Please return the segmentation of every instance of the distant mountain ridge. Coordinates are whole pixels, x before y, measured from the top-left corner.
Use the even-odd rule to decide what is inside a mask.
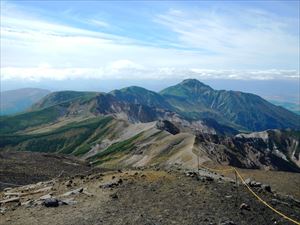
[[[209,122],[212,124],[230,127],[236,130],[245,131],[262,131],[268,129],[284,129],[288,128],[295,129],[300,129],[300,116],[281,107],[272,104],[257,95],[235,91],[215,90],[199,81],[195,79],[187,79],[178,84],[165,89],[158,93],[140,87],[134,86],[112,91],[108,93],[67,91],[55,92],[46,96],[33,106],[31,110],[37,110],[60,104],[65,102],[71,105],[71,101],[92,102],[93,112],[90,113],[106,115],[111,114],[126,115],[126,118],[133,122],[148,122],[166,117],[166,115],[176,114],[183,119],[191,122],[200,120]],[[81,107],[84,103],[80,103],[73,107],[75,111],[77,107]]]
[[[184,115],[188,118],[193,119],[213,118],[222,123],[233,126],[239,129],[244,129],[250,131],[257,131],[269,129],[279,129],[288,128],[299,129],[300,125],[300,117],[297,115],[279,106],[276,106],[256,95],[252,94],[235,91],[215,90],[195,79],[188,79],[176,85],[165,89],[159,93],[176,109],[177,113]]]
[[[28,109],[31,105],[37,102],[42,98],[51,92],[48,90],[36,88],[21,88],[23,89],[19,89],[6,91],[1,92],[0,97],[1,95],[0,104],[0,115],[6,115],[23,112],[24,111]]]
[[[266,168],[293,171],[299,171],[300,143],[299,129],[298,121],[300,117],[280,107],[275,106],[256,95],[239,92],[227,91],[218,91],[196,80],[189,79],[158,93],[135,86],[113,91],[109,93],[65,91],[50,93],[32,106],[30,111],[17,115],[0,117],[0,150],[6,150],[54,152],[77,155],[93,163],[108,166],[116,165],[133,166],[149,166],[153,165],[168,166],[174,163],[196,168],[198,153],[202,162],[211,161],[218,163],[248,168]],[[259,131],[265,127],[281,129],[292,128],[287,130],[274,130],[249,133],[252,131]],[[245,130],[250,134],[238,134]]]

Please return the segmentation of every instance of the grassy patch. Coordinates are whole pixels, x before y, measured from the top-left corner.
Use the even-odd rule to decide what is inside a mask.
[[[59,152],[69,154],[74,152],[77,148],[80,149],[78,154],[82,152],[87,149],[86,141],[93,135],[96,129],[100,126],[104,126],[109,123],[112,119],[112,117],[96,117],[98,118],[89,119],[84,121],[71,123],[57,129],[56,130],[43,133],[27,135],[0,135],[0,148],[11,148],[17,150],[31,151],[44,152]]]
[[[135,147],[135,141],[143,135],[143,132],[140,133],[126,140],[119,142],[115,143],[111,145],[103,151],[98,153],[89,159],[89,160],[93,161],[95,160],[100,161],[104,159],[104,157],[109,156],[111,157],[113,155],[121,152],[128,151],[132,151]]]
[[[21,114],[14,116],[1,116],[0,119],[0,134],[8,134],[13,133],[17,131],[23,130],[29,127],[37,126],[43,124],[49,123],[55,121],[60,115],[60,108],[58,107],[51,107],[49,108],[37,111],[29,112]]]

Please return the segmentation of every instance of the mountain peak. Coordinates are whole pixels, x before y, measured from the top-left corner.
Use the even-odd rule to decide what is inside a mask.
[[[190,87],[206,87],[204,88],[212,89],[211,87],[203,83],[196,79],[186,79],[184,80],[179,84]]]
[[[143,92],[141,93],[146,92],[153,92],[142,87],[136,86],[128,86],[130,87],[126,87],[119,90],[125,92],[129,91],[132,92]]]

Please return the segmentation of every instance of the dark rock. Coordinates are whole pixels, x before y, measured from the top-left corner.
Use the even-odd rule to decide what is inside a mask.
[[[260,187],[263,185],[259,182],[253,181],[251,181],[247,184],[251,187]]]
[[[213,177],[207,176],[205,177],[206,181],[213,181],[215,179]]]
[[[110,182],[103,184],[98,187],[103,188],[105,189],[106,188],[113,188],[118,186],[122,184],[123,182],[123,180],[122,179],[118,179],[117,181]]]
[[[270,185],[263,184],[262,187],[264,190],[271,193],[272,192],[271,187]]]
[[[164,130],[174,135],[178,134],[180,131],[174,124],[167,120],[159,120],[156,124],[157,129]]]
[[[47,198],[49,199],[45,199],[43,203],[45,205],[43,206],[50,207],[58,207],[59,205],[59,201],[57,199],[53,198]]]

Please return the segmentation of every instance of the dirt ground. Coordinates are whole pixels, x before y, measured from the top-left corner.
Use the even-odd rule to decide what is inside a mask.
[[[50,187],[46,192],[27,195],[26,188],[22,187],[9,190],[0,194],[0,200],[5,198],[5,193],[21,192],[25,193],[19,202],[1,204],[0,224],[11,225],[31,225],[35,224],[44,225],[48,224],[65,225],[126,225],[167,225],[171,224],[186,225],[223,225],[227,224],[252,225],[292,224],[260,203],[241,185],[237,188],[234,182],[217,175],[202,174],[201,176],[189,175],[182,171],[158,171],[142,170],[134,171],[116,171],[101,173],[97,172],[87,175],[68,178],[62,178],[37,185],[27,189],[33,190]],[[300,221],[300,202],[292,198],[275,193],[271,193],[260,188],[253,188],[253,190],[274,207],[294,219]],[[24,204],[30,200],[38,200],[42,196],[50,193],[53,198],[63,200],[67,198],[72,200],[74,204],[66,205],[61,205],[57,207],[46,207],[40,204]],[[84,191],[66,196],[61,195],[69,191],[81,189],[82,187]],[[245,209],[239,209],[242,203],[246,203]]]
[[[12,151],[8,152],[0,152],[0,191],[7,187],[13,186],[24,185],[46,180],[48,180],[54,177],[61,176],[63,177],[91,170],[91,167],[87,163],[72,156],[66,155],[49,153],[21,152],[14,152]]]

